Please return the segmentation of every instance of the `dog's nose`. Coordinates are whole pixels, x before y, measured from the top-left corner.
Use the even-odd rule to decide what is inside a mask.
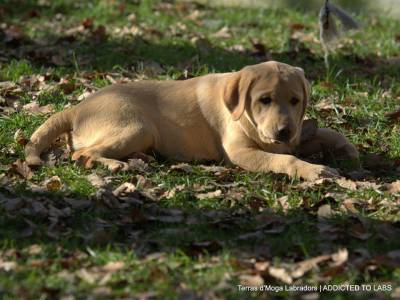
[[[290,139],[291,135],[291,131],[289,127],[290,126],[286,126],[278,130],[277,139],[278,140],[282,142],[286,142]]]

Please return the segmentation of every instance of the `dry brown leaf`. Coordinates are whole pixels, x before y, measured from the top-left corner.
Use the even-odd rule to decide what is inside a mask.
[[[222,193],[222,191],[218,189],[218,190],[213,191],[205,193],[199,193],[195,194],[195,197],[200,200],[210,199],[213,198],[217,198],[221,197]]]
[[[184,184],[180,185],[177,185],[170,190],[166,191],[162,196],[161,194],[161,198],[171,199],[171,198],[175,197],[176,193],[176,192],[180,192],[180,191],[184,190],[184,189],[186,185]]]
[[[286,212],[290,209],[290,205],[288,201],[288,197],[287,195],[282,197],[281,197],[277,199],[278,203],[279,203],[283,211],[284,212]]]
[[[31,255],[36,255],[41,253],[43,249],[40,245],[36,244],[32,244],[34,245],[30,245],[27,249],[27,252]]]
[[[267,270],[270,265],[270,262],[266,261],[259,261],[254,264],[254,268],[258,271],[263,272]]]
[[[34,174],[25,161],[20,160],[22,159],[18,159],[13,163],[11,165],[9,171],[16,173],[20,175],[24,178],[30,180],[33,176]]]
[[[51,104],[46,105],[44,106],[40,106],[39,103],[35,102],[30,102],[32,103],[25,104],[22,109],[33,115],[40,114],[54,113],[54,106]]]
[[[193,167],[186,163],[179,163],[181,164],[172,165],[170,168],[171,171],[181,171],[187,173],[193,173]]]
[[[90,95],[93,93],[89,91],[86,91],[84,92],[80,95],[78,96],[77,100],[80,101],[84,100],[85,99]]]
[[[306,25],[301,23],[291,23],[290,22],[289,27],[292,31],[296,31],[305,29],[306,27]]]
[[[148,164],[141,159],[129,159],[128,161],[129,169],[134,171],[141,172],[143,172],[142,173],[147,171],[149,167]]]
[[[332,183],[333,181],[332,179],[326,178],[321,178],[314,181],[305,181],[298,184],[294,186],[295,188],[300,189],[307,189],[312,188],[316,186],[321,185],[328,183]]]
[[[324,204],[318,208],[318,210],[317,214],[319,218],[327,218],[331,217],[333,213],[331,208],[330,204]]]
[[[0,270],[3,270],[7,272],[12,270],[16,269],[17,265],[17,263],[13,261],[3,261],[1,258],[0,261]]]
[[[400,193],[400,180],[398,180],[391,183],[385,184],[382,189],[392,194],[396,193]]]
[[[212,34],[213,37],[216,38],[226,39],[227,38],[231,38],[232,35],[231,34],[230,29],[226,26],[223,27],[218,31]]]
[[[120,270],[124,268],[125,267],[125,263],[122,261],[116,261],[112,262],[109,262],[105,265],[101,267],[101,269],[107,272],[115,272]]]
[[[28,139],[26,139],[24,135],[22,130],[21,129],[17,129],[15,133],[14,134],[14,141],[20,145],[24,146],[25,145],[28,143]]]
[[[71,94],[76,88],[76,87],[75,83],[71,82],[70,80],[65,78],[61,78],[59,84],[58,83],[58,88],[63,91],[64,94]]]
[[[342,177],[335,180],[336,183],[343,188],[353,190],[357,190],[357,186],[356,182],[355,182],[351,180],[346,179]]]
[[[254,275],[249,275],[245,274],[239,276],[240,283],[244,286],[249,286],[256,287],[260,286],[264,284],[264,279],[259,275],[258,274]]]
[[[400,107],[399,109],[393,112],[387,113],[386,112],[385,117],[392,121],[399,121],[400,119]]]
[[[271,267],[267,270],[269,271],[269,275],[285,283],[286,284],[292,284],[293,280],[289,273],[283,268],[277,267]]]
[[[331,255],[322,255],[296,263],[290,275],[294,278],[299,278],[311,270],[318,267],[318,264],[327,260],[331,259]]]
[[[79,278],[90,284],[94,284],[99,280],[100,274],[95,274],[97,273],[90,272],[86,269],[83,268],[78,270],[75,273]]]
[[[44,186],[45,185],[47,190],[52,192],[60,190],[62,186],[61,179],[60,180],[59,176],[53,176],[44,182]]]
[[[340,105],[333,102],[332,99],[331,99],[328,98],[321,101],[314,105],[314,108],[319,111],[329,111],[333,110],[342,111],[344,110],[344,107]]]
[[[126,182],[122,184],[113,191],[114,196],[118,197],[122,195],[123,194],[130,194],[136,191],[136,186],[133,184],[129,182]]]
[[[239,44],[235,44],[235,45],[230,46],[226,49],[233,52],[244,53],[245,53],[246,49],[243,45]]]
[[[213,165],[209,166],[205,165],[201,165],[199,166],[202,170],[213,173],[223,172],[229,170],[226,167]]]
[[[106,186],[107,184],[104,180],[103,178],[98,175],[94,173],[90,174],[91,175],[86,176],[86,178],[94,187],[99,188]]]
[[[334,266],[338,266],[343,265],[346,261],[347,263],[348,257],[348,250],[344,248],[345,249],[339,249],[337,253],[332,254],[332,260],[334,264]]]
[[[352,213],[358,213],[358,211],[355,205],[359,205],[366,204],[364,201],[364,203],[360,200],[359,199],[349,198],[350,199],[345,199],[342,203],[342,208],[346,211],[348,211]]]

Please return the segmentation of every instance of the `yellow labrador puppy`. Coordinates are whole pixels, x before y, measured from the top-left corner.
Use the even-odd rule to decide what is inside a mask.
[[[26,160],[29,165],[41,165],[40,153],[56,138],[63,133],[68,133],[73,151],[72,159],[82,161],[86,167],[90,167],[96,162],[101,163],[113,171],[127,169],[129,165],[121,160],[136,152],[144,152],[151,149],[167,157],[182,161],[203,160],[224,160],[250,171],[282,173],[312,181],[320,177],[339,175],[336,170],[323,165],[312,164],[299,159],[291,154],[299,144],[305,110],[309,96],[309,86],[302,69],[274,61],[248,66],[237,72],[207,75],[183,81],[144,81],[125,84],[115,84],[100,90],[76,106],[55,114],[46,121],[32,136],[26,148]],[[357,157],[358,153],[354,146],[342,135],[329,129],[318,129],[314,137],[304,146],[305,152],[314,152],[324,144],[332,149],[343,150],[351,157]]]

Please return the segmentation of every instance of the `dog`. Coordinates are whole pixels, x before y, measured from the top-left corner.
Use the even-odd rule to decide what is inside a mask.
[[[27,145],[25,151],[27,164],[32,166],[43,165],[40,155],[57,137],[64,133],[68,134],[71,147],[73,151],[72,160],[78,160],[88,169],[96,163],[102,164],[112,171],[127,170],[129,165],[122,160],[134,153],[143,153],[151,149],[166,157],[181,161],[206,160],[221,161],[238,166],[248,171],[281,173],[307,180],[315,180],[322,177],[334,177],[339,175],[337,170],[323,165],[313,164],[300,159],[293,155],[294,151],[309,154],[320,150],[324,146],[343,152],[351,158],[358,158],[358,153],[355,147],[341,134],[330,129],[319,128],[308,142],[300,144],[305,112],[310,95],[310,85],[301,68],[273,61],[247,66],[236,72],[211,74],[182,81],[141,81],[124,84],[114,84],[98,91],[77,105],[55,114],[36,130]]]

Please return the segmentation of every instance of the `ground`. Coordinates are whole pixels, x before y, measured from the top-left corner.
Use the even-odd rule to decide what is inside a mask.
[[[336,52],[330,56],[330,69],[326,69],[318,36],[317,11],[303,12],[297,9],[217,8],[185,2],[131,1],[19,1],[4,0],[0,6],[0,235],[0,296],[5,299],[81,299],[90,295],[95,298],[154,299],[246,299],[253,298],[356,299],[400,297],[399,181],[400,142],[398,114],[389,119],[385,114],[395,111],[400,99],[400,21],[381,16],[358,15],[363,27],[361,31],[342,37]],[[79,102],[88,94],[110,83],[152,79],[183,79],[208,73],[237,70],[246,65],[273,59],[302,67],[312,84],[312,99],[306,117],[317,119],[319,125],[333,128],[345,134],[360,150],[361,169],[329,153],[307,159],[339,168],[346,179],[306,183],[282,175],[254,173],[207,162],[180,164],[152,154],[145,156],[140,154],[130,161],[131,171],[113,174],[101,167],[89,171],[73,164],[61,139],[46,153],[47,165],[32,171],[24,163],[23,147],[32,132],[52,113]],[[366,285],[363,292],[305,292],[244,291],[249,287],[263,284],[277,288],[299,285],[329,289],[330,285]]]

